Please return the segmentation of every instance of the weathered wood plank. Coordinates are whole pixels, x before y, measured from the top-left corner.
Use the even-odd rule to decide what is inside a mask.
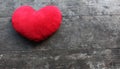
[[[0,0],[0,69],[119,69],[120,67],[120,59],[119,61],[120,55],[120,25],[120,13],[119,11],[120,1],[118,0],[70,0]],[[59,30],[52,36],[48,39],[40,43],[35,43],[28,40],[22,37],[15,32],[12,27],[11,22],[11,18],[12,14],[15,9],[16,8],[22,5],[29,5],[36,9],[42,8],[41,7],[52,4],[53,4],[58,6],[61,10],[63,14],[63,21],[61,26]]]

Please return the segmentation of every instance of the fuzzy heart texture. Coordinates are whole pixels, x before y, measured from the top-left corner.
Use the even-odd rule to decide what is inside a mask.
[[[15,30],[20,34],[30,40],[37,42],[41,41],[47,38],[57,31],[61,24],[62,19],[62,15],[61,12],[56,6],[50,5],[51,6],[46,6],[42,8],[41,9],[36,11],[36,10],[29,6],[22,6],[16,9],[13,14],[12,17],[12,24]]]

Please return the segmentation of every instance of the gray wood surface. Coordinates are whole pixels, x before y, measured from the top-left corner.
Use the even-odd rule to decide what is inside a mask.
[[[120,0],[0,0],[0,69],[120,69]],[[42,7],[50,4],[58,6],[61,10],[63,15],[63,19],[62,24],[59,30],[52,36],[43,42],[37,43],[32,42],[22,37],[16,33],[12,27],[11,22],[11,17],[14,10],[18,7],[22,5],[29,5],[36,9],[37,10]]]

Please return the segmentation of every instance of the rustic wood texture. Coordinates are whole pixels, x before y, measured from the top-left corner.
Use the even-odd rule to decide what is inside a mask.
[[[120,0],[0,0],[0,69],[120,69]],[[36,9],[37,10],[42,7],[50,4],[58,6],[61,10],[63,15],[63,19],[62,24],[59,30],[52,36],[43,42],[37,43],[32,42],[22,37],[16,33],[12,27],[11,23],[11,19],[12,13],[16,8],[22,5],[29,5]]]

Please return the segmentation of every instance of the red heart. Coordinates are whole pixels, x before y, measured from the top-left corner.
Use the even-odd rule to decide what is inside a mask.
[[[22,35],[30,40],[38,42],[39,41],[41,41],[47,38],[53,34],[53,33],[57,31],[60,26],[62,19],[62,15],[59,9],[55,6],[51,6],[53,5],[44,7],[37,11],[31,7],[29,6],[22,6],[14,11],[12,18],[12,24],[15,30]]]

